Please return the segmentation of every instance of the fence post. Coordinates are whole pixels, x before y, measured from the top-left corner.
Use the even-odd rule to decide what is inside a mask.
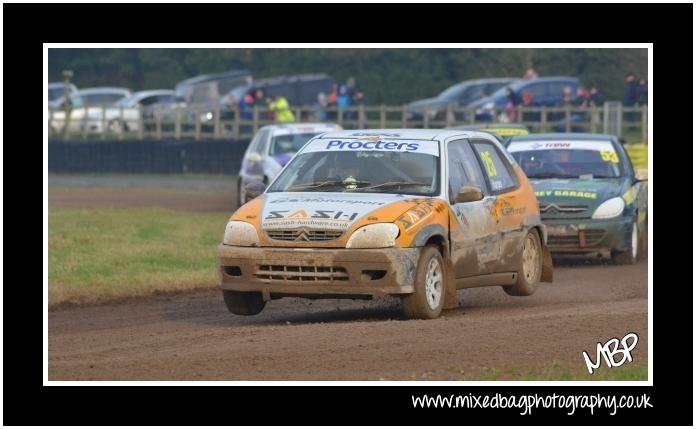
[[[427,110],[424,110],[423,113],[423,127],[424,129],[428,129],[430,125],[429,124],[429,120],[430,118],[428,113]]]
[[[176,107],[175,114],[175,139],[181,139],[181,109],[180,107]]]
[[[452,125],[453,113],[453,109],[451,104],[448,104],[447,106],[445,122],[445,127],[447,128],[451,126]]]
[[[619,103],[618,110],[617,120],[618,124],[617,129],[619,139],[621,136],[622,138],[623,118],[623,105]]]
[[[195,135],[194,137],[196,141],[200,140],[201,123],[200,116],[201,112],[199,111],[195,111]]]
[[[144,137],[145,127],[145,122],[143,116],[143,109],[141,105],[138,105],[138,136],[141,141]]]
[[[593,104],[591,107],[590,118],[591,133],[596,133],[598,121],[598,113],[597,106]]]
[[[155,116],[156,126],[156,139],[161,141],[162,137],[162,127],[161,118],[160,114]],[[143,128],[141,125],[140,130],[144,130],[143,129]],[[142,135],[142,131],[140,132]]]
[[[121,105],[119,108],[119,119],[120,123],[121,131],[119,134],[119,140],[123,140],[124,139],[125,129],[126,128],[124,118],[124,107]]]
[[[641,106],[641,132],[643,140],[643,144],[647,146],[648,142],[648,129],[647,104],[646,106],[645,104]]]
[[[380,128],[386,128],[386,106],[383,104],[381,104],[380,111]]]
[[[48,128],[48,136],[51,137],[52,135],[52,130],[53,114],[53,110],[50,106],[49,109]]]
[[[570,132],[571,130],[570,113],[570,104],[566,104],[565,107],[565,132]]]
[[[365,115],[364,106],[365,105],[361,104],[358,107],[358,126],[361,130],[365,128]]]
[[[234,110],[234,114],[233,133],[233,137],[235,140],[239,140],[240,126],[240,110],[238,105],[235,105]]]
[[[82,120],[83,127],[82,132],[82,138],[85,139],[87,138],[88,123],[89,107],[86,106],[84,107],[85,111],[84,116]]]
[[[402,118],[402,128],[407,128],[408,124],[407,117],[407,110],[406,105],[402,105],[401,114]]]
[[[259,109],[258,105],[254,105],[253,116],[253,122],[252,127],[254,135],[258,130],[259,126]]]
[[[220,131],[221,119],[220,117],[221,111],[219,107],[216,107],[214,114],[215,115],[214,130],[214,138],[218,139],[221,135]]]
[[[101,137],[102,141],[106,139],[107,130],[106,117],[106,106],[102,106],[101,125],[102,132]]]
[[[343,119],[343,108],[339,106],[338,108],[337,115],[337,120],[338,124],[342,127],[344,126]]]
[[[522,105],[519,105],[519,103],[516,107],[517,117],[516,121],[518,122],[522,122],[524,121],[523,114],[523,110]]]
[[[475,116],[475,110],[473,107],[469,107],[469,122],[470,124],[474,124],[476,119]]]
[[[296,107],[295,112],[295,122],[302,122],[302,108],[300,107]]]
[[[546,131],[547,121],[547,106],[543,105],[541,107],[541,115],[540,122],[541,120],[540,128],[540,132],[542,132],[542,133]]]

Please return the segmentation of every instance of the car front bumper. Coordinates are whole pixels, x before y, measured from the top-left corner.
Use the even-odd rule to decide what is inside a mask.
[[[541,219],[547,229],[549,250],[553,253],[606,253],[615,250],[622,251],[631,250],[631,236],[633,221],[632,217],[624,217],[609,219]]]
[[[330,297],[389,295],[409,294],[415,291],[413,287],[420,248],[349,249],[341,248],[270,248],[229,246],[221,244],[218,248],[218,262],[219,284],[223,290],[261,292],[265,300],[281,296]]]

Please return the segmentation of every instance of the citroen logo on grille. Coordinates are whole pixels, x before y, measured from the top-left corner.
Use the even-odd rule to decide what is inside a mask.
[[[556,214],[560,212],[581,212],[587,209],[585,206],[566,206],[560,207],[554,203],[551,203],[540,207],[540,211],[547,214]]]
[[[298,241],[310,241],[309,237],[308,232],[307,230],[303,228],[298,231],[298,234],[295,240]]]

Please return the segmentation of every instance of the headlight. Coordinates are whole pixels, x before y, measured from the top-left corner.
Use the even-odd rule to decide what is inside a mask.
[[[593,219],[602,219],[613,218],[619,216],[623,211],[625,207],[624,200],[620,197],[614,197],[604,202],[597,208],[592,216]]]
[[[382,248],[394,246],[395,240],[399,234],[399,228],[395,225],[391,223],[375,223],[360,228],[353,233],[346,244],[346,248]]]
[[[205,122],[209,121],[213,119],[213,114],[212,112],[208,112],[204,114],[201,114],[200,116],[200,120],[201,122]]]
[[[223,240],[223,244],[227,245],[242,246],[259,246],[259,238],[255,228],[250,223],[239,221],[229,221],[226,227]]]

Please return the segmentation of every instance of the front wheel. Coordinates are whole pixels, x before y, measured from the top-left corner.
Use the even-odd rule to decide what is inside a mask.
[[[543,258],[543,251],[538,233],[536,229],[532,229],[526,234],[523,244],[522,255],[518,271],[517,279],[515,285],[503,286],[504,291],[509,295],[514,296],[528,296],[534,293],[541,278]]]
[[[612,260],[617,264],[634,264],[638,261],[639,257],[640,240],[639,239],[637,223],[634,221],[632,225],[631,236],[630,249],[625,251],[612,251]]]
[[[266,304],[262,297],[261,293],[257,292],[243,292],[223,290],[224,301],[228,310],[232,313],[238,315],[255,315],[261,312],[264,308]]]
[[[414,293],[401,297],[403,312],[407,319],[433,319],[439,317],[443,307],[445,296],[445,276],[443,259],[436,247],[428,246],[423,248],[419,260],[414,285]]]

